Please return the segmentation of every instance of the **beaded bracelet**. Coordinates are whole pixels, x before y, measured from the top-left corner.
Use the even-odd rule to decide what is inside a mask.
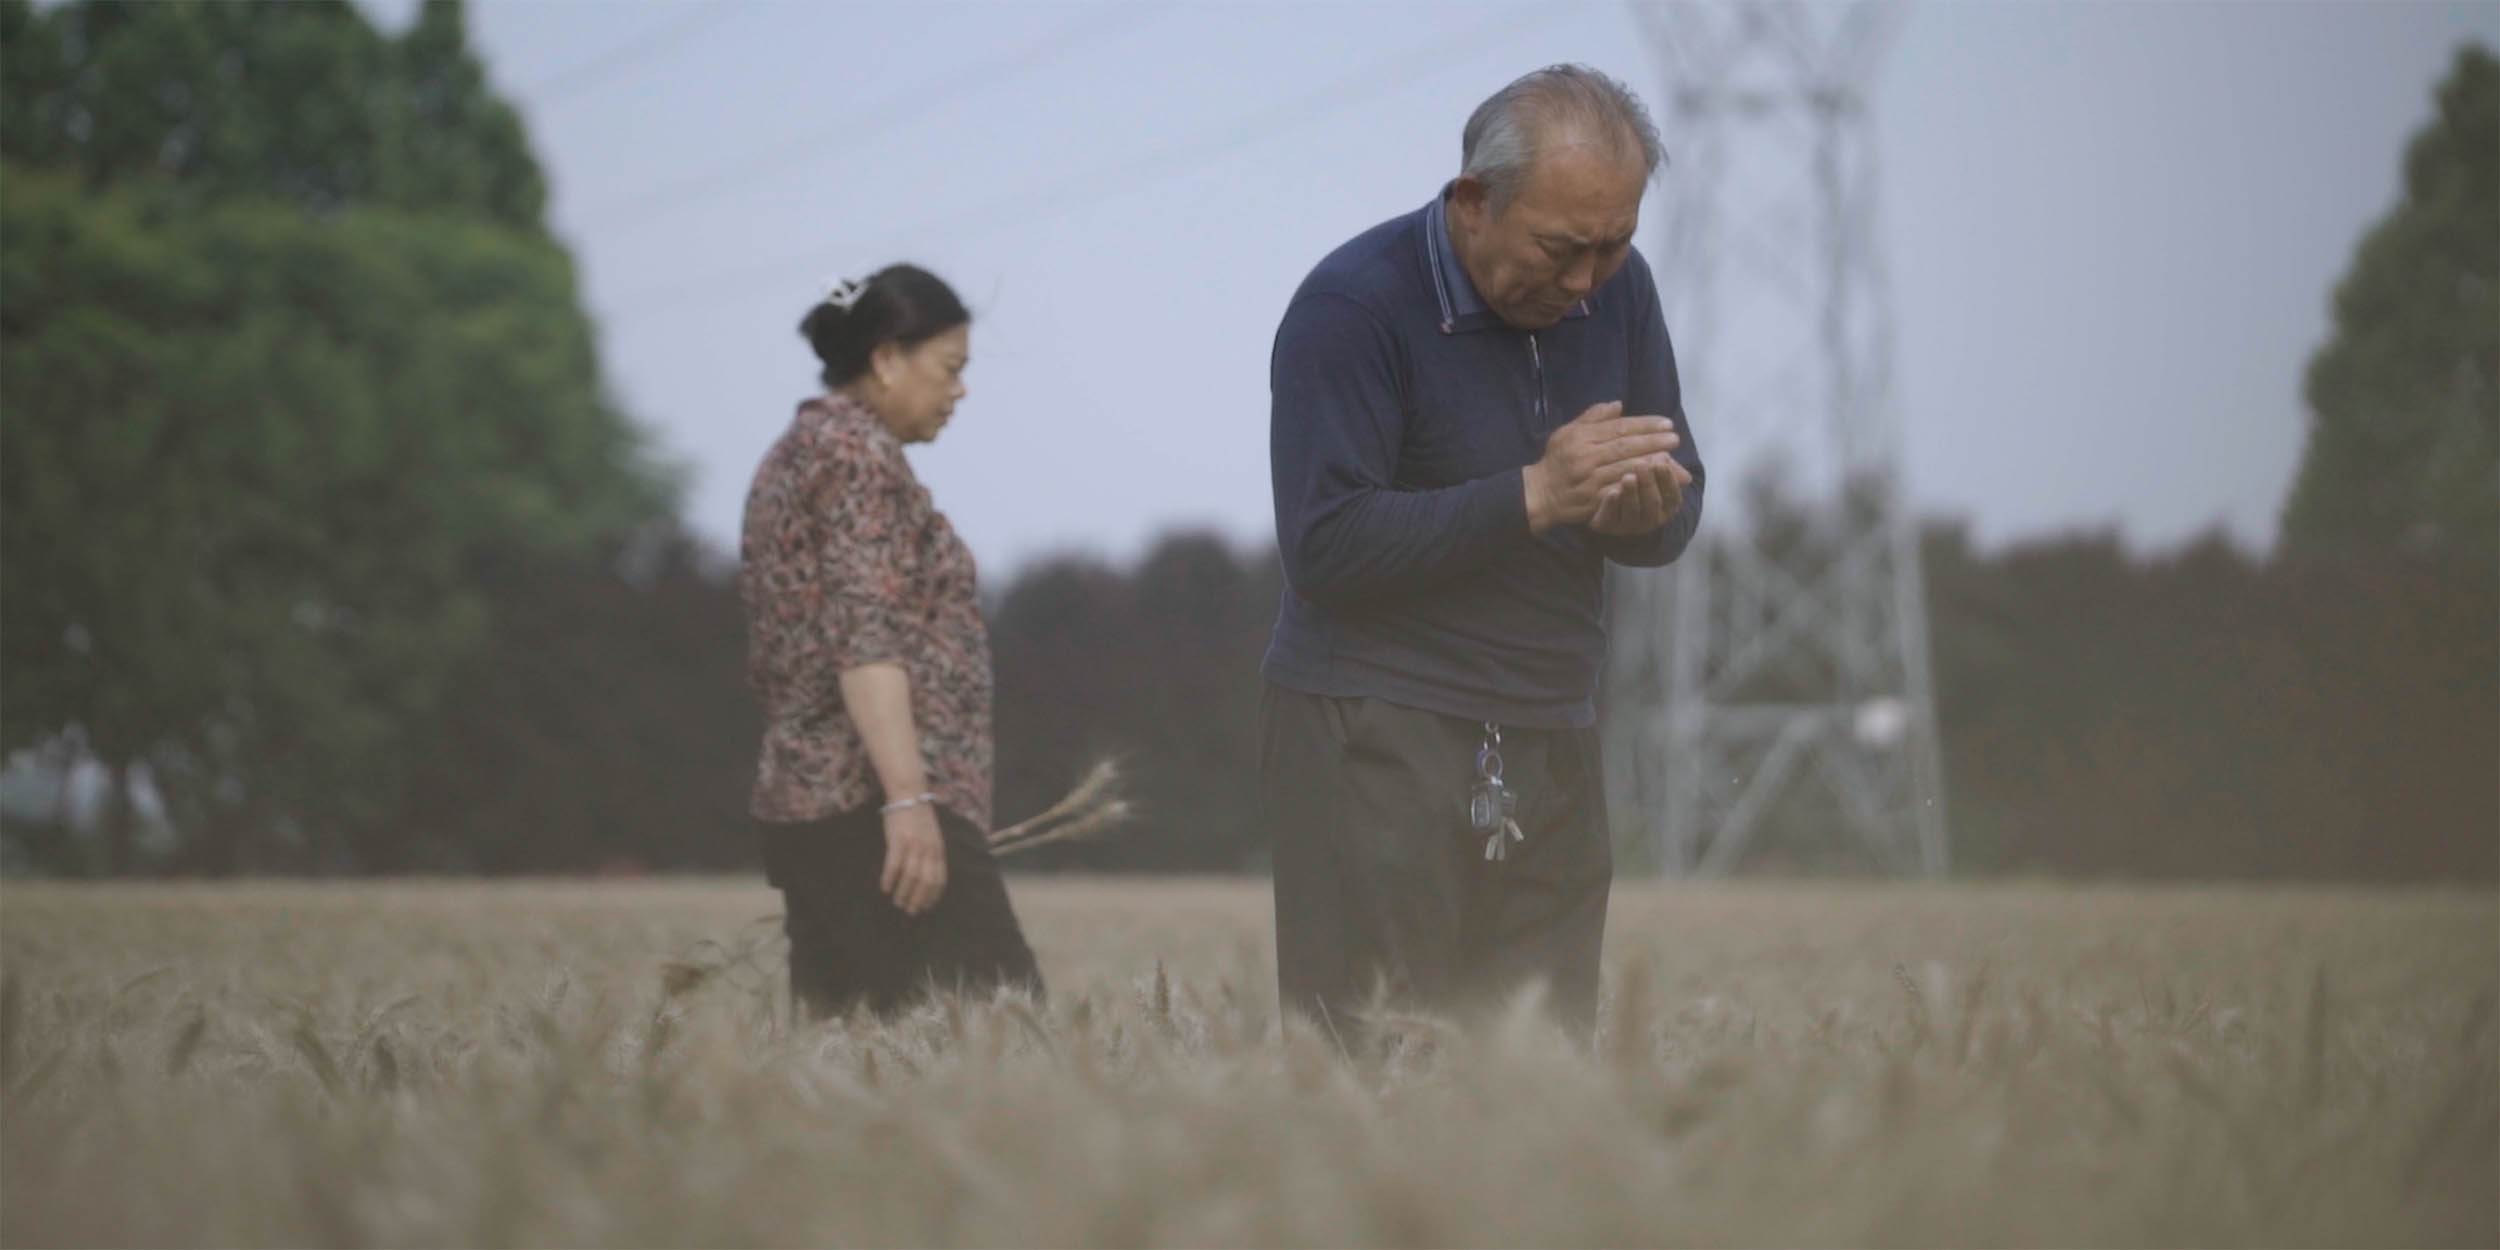
[[[915,807],[934,803],[936,799],[934,792],[924,792],[917,795],[883,804],[879,809],[881,814],[889,815]]]

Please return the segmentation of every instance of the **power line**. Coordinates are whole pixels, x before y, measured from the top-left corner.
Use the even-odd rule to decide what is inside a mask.
[[[1516,26],[1516,19],[1547,7],[1537,2],[1499,9],[1494,18],[1366,66],[1319,89],[1253,115],[1213,138],[1167,145],[1129,160],[1070,176],[1043,188],[1001,196],[939,225],[923,223],[896,235],[870,254],[883,255],[919,239],[938,237],[957,242],[1009,226],[1032,224],[1086,208],[1325,117],[1350,104],[1403,87],[1410,82],[1446,69],[1453,53]],[[760,278],[788,282],[793,272],[809,274],[817,268],[863,251],[849,247],[820,249],[630,294],[623,301],[630,307],[684,307],[683,298],[697,293],[751,289]]]
[[[793,163],[798,156],[817,166],[830,157],[858,147],[894,127],[928,115],[935,105],[958,103],[1043,64],[1070,49],[1124,24],[1134,30],[1133,17],[1147,22],[1175,10],[1175,5],[1123,5],[1092,13],[1038,41],[976,65],[927,80],[826,127],[796,137],[703,174],[682,178],[613,204],[606,225],[625,227],[700,200],[734,183],[805,167]],[[603,211],[594,207],[585,217],[599,221]]]
[[[521,94],[540,107],[552,106],[594,87],[654,53],[680,46],[691,35],[717,24],[748,6],[725,0],[700,0],[683,6],[689,10],[676,21],[656,26],[613,48],[560,71],[524,90]]]

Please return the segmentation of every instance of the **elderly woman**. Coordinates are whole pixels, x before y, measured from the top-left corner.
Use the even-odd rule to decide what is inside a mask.
[[[946,283],[916,266],[896,265],[833,289],[799,327],[821,362],[825,393],[805,401],[756,474],[743,521],[741,587],[749,628],[750,678],[762,696],[767,720],[750,810],[762,823],[767,878],[784,893],[793,1000],[812,1016],[898,1009],[931,988],[978,991],[1008,984],[1040,992],[1039,976],[987,842],[992,788],[991,663],[972,556],[913,473],[903,447],[935,438],[964,394],[970,315]]]

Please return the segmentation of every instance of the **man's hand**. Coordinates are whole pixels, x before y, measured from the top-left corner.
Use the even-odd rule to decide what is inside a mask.
[[[885,814],[883,821],[887,852],[880,880],[880,889],[891,897],[896,906],[909,915],[918,916],[935,905],[947,885],[947,869],[943,837],[934,806],[923,803]]]
[[[1587,524],[1592,531],[1603,535],[1629,537],[1651,534],[1662,527],[1681,510],[1684,489],[1692,480],[1689,470],[1669,457],[1665,472],[1628,472],[1601,493],[1600,503]]]
[[[1531,530],[1540,533],[1554,525],[1590,523],[1611,491],[1621,495],[1630,477],[1637,497],[1640,479],[1648,479],[1662,507],[1671,492],[1674,504],[1680,506],[1681,486],[1690,480],[1670,454],[1682,442],[1671,421],[1661,417],[1624,417],[1620,401],[1593,405],[1549,437],[1544,458],[1527,467],[1523,475]],[[1618,502],[1608,517],[1609,524],[1628,525],[1638,517],[1625,518],[1626,505]],[[1670,505],[1650,530],[1674,513]],[[1636,496],[1629,510],[1638,514],[1640,501]]]

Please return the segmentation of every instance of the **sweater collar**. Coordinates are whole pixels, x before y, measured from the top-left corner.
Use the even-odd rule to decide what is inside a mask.
[[[1442,333],[1451,334],[1508,326],[1487,306],[1458,257],[1447,226],[1448,201],[1455,183],[1445,184],[1438,196],[1423,209],[1423,240],[1426,253],[1425,262],[1431,278],[1439,311],[1438,323]],[[1591,316],[1591,300],[1576,301],[1564,314],[1565,321]]]

